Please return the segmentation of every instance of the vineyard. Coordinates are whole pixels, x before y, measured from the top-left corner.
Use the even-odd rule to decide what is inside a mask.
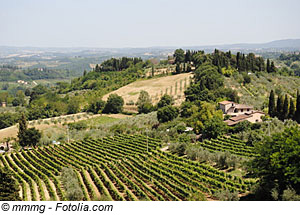
[[[235,137],[228,138],[223,136],[222,136],[215,139],[207,140],[203,140],[205,141],[199,143],[200,146],[212,152],[219,151],[227,151],[233,154],[246,157],[252,157],[257,155],[253,152],[253,147],[245,145],[247,144],[241,140],[240,140]]]
[[[249,190],[249,186],[253,184],[253,181],[234,176],[218,170],[206,164],[196,162],[167,153],[159,150],[161,142],[158,140],[139,135],[132,136],[128,135],[119,135],[112,137],[108,137],[100,139],[91,139],[80,142],[75,142],[36,148],[29,150],[1,155],[0,165],[12,171],[15,178],[21,189],[20,194],[23,200],[66,200],[65,189],[60,180],[61,171],[63,167],[72,166],[76,171],[77,178],[84,195],[83,200],[96,200],[104,196],[109,200],[123,201],[150,200],[173,201],[188,200],[191,195],[201,193],[207,197],[211,197],[220,190],[226,189],[240,193],[244,193]]]

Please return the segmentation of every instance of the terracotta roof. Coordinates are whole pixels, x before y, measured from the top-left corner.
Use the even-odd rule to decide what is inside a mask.
[[[235,102],[229,101],[221,101],[223,102],[219,102],[219,104],[226,105],[227,104],[231,104]]]
[[[234,125],[240,122],[241,121],[238,121],[234,122],[236,121],[227,120],[223,122],[225,122],[228,126]]]
[[[250,115],[243,114],[235,117],[233,117],[228,120],[234,121],[234,122],[243,120],[247,118],[250,118],[252,116]]]

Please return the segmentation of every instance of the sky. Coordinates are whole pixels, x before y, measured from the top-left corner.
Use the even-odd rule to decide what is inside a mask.
[[[166,46],[192,46],[243,43],[260,43],[283,39],[295,39],[300,38],[300,0],[294,0],[198,0],[65,0],[0,0],[0,46],[13,46],[54,47],[87,47],[110,48],[139,47]]]

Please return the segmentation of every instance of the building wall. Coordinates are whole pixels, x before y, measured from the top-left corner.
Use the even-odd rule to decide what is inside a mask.
[[[261,117],[265,115],[261,113],[253,113],[252,116],[253,117],[247,118],[248,121],[252,123],[261,122],[262,121]]]

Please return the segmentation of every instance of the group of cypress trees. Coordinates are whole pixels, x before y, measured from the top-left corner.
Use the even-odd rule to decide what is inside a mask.
[[[269,108],[268,112],[271,117],[276,117],[281,120],[290,119],[292,119],[300,123],[300,98],[299,91],[297,91],[296,108],[292,98],[288,99],[288,96],[279,95],[277,99],[277,103],[275,105],[275,95],[273,90],[271,90],[269,98]]]

